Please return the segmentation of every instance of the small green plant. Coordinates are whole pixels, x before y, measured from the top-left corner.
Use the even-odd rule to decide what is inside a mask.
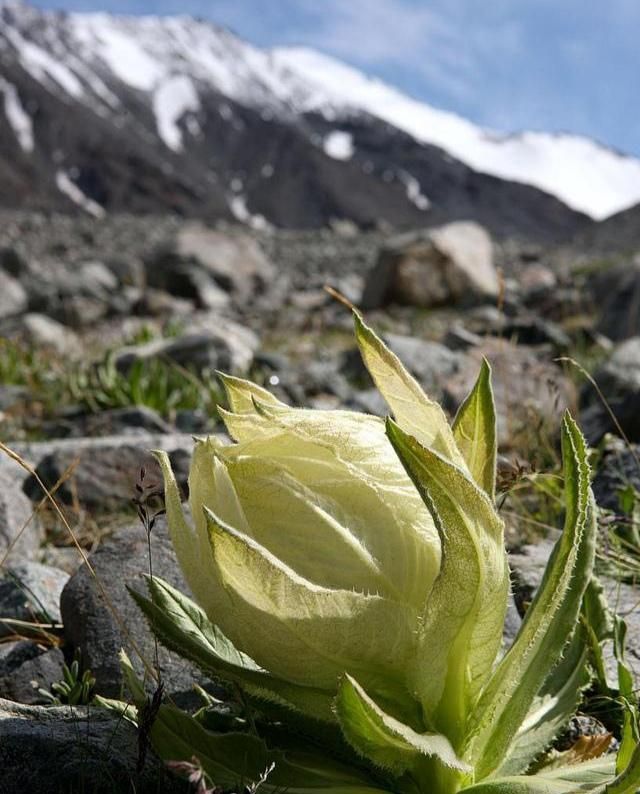
[[[40,363],[35,352],[7,339],[0,339],[0,380],[3,384],[22,385],[28,385],[37,375]]]
[[[575,712],[595,668],[601,669],[600,643],[615,632],[593,576],[597,526],[584,438],[568,413],[561,424],[565,522],[542,582],[513,643],[503,654],[502,634],[510,585],[501,519],[495,507],[496,427],[490,370],[486,362],[452,426],[398,360],[356,314],[356,336],[366,366],[395,417],[386,421],[362,414],[289,408],[259,386],[236,378],[223,377],[231,412],[220,411],[235,445],[226,446],[212,438],[197,443],[188,482],[192,524],[184,517],[178,488],[166,454],[156,453],[164,474],[167,517],[176,553],[198,605],[155,576],[148,579],[150,599],[131,591],[160,640],[234,691],[240,710],[222,711],[213,703],[193,716],[161,704],[149,733],[153,748],[167,761],[189,762],[194,756],[210,780],[236,790],[274,764],[263,788],[308,794],[319,788],[342,794],[384,791],[405,794],[576,794],[634,794],[640,785],[640,753],[631,718],[618,755],[598,757],[606,743],[558,757],[545,754]],[[136,705],[143,707],[146,695],[126,659],[122,661]],[[635,715],[635,699],[627,680],[625,702]]]
[[[136,361],[125,374],[119,370],[112,352],[99,363],[79,367],[69,374],[69,388],[72,399],[93,411],[139,405],[149,407],[166,417],[178,410],[191,410],[203,408],[211,415],[215,415],[215,407],[221,396],[219,388],[211,372],[198,375],[167,360],[158,359]]]
[[[61,408],[72,405],[93,412],[109,409],[143,406],[153,409],[166,418],[172,419],[178,410],[202,410],[211,418],[217,420],[217,406],[223,395],[213,372],[194,372],[170,360],[161,358],[136,362],[124,373],[116,366],[116,351],[109,351],[98,361],[69,363],[52,354],[45,354],[33,348],[7,340],[0,339],[0,382],[24,388],[25,394],[16,396],[16,403],[12,410],[12,420],[14,424],[36,434],[42,418],[55,418]],[[138,338],[148,340],[151,336],[151,330],[143,327]],[[168,327],[166,333],[174,333],[176,328]]]
[[[74,706],[87,705],[93,700],[93,693],[96,681],[90,670],[81,670],[81,654],[77,650],[71,665],[63,664],[63,679],[51,685],[51,690],[39,689],[39,693],[53,705],[69,705]]]
[[[0,384],[24,387],[28,392],[27,396],[30,401],[39,401],[48,409],[56,404],[60,399],[63,390],[64,365],[53,356],[29,345],[7,339],[0,338]]]

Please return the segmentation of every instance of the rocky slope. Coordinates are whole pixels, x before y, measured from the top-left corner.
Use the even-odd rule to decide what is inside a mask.
[[[52,791],[131,791],[130,777],[139,791],[182,791],[155,766],[151,753],[143,778],[136,777],[136,736],[102,711],[47,707],[48,695],[77,651],[96,679],[96,692],[117,696],[122,684],[117,651],[134,643],[151,659],[155,645],[125,586],[139,587],[148,563],[146,534],[133,515],[131,497],[143,466],[149,483],[159,476],[149,449],[165,449],[184,490],[195,436],[223,432],[212,403],[223,399],[210,374],[214,368],[252,377],[292,404],[387,413],[355,350],[350,312],[321,289],[328,281],[356,304],[376,293],[366,316],[423,386],[453,414],[473,383],[484,356],[492,362],[500,435],[499,487],[501,512],[506,521],[516,597],[504,635],[508,642],[518,629],[521,612],[538,585],[551,543],[523,545],[539,539],[540,528],[561,526],[562,510],[526,474],[557,471],[558,422],[565,406],[578,412],[593,444],[614,427],[590,387],[579,395],[569,369],[557,361],[566,352],[589,358],[631,441],[640,442],[636,408],[640,392],[640,333],[637,324],[638,267],[570,270],[551,251],[513,243],[496,245],[484,230],[468,222],[390,237],[380,231],[259,231],[221,225],[215,228],[167,217],[106,216],[102,219],[0,211],[0,417],[3,440],[34,467],[37,477],[0,455],[0,556],[7,558],[0,571],[0,758],[9,790]],[[637,586],[615,579],[615,548],[629,518],[621,514],[620,490],[638,489],[637,448],[605,441],[594,486],[604,513],[600,552],[606,592],[627,618],[628,661],[637,676],[640,665],[640,627]],[[191,681],[208,684],[173,654],[160,650],[160,664],[168,696],[182,707],[196,708]],[[161,518],[152,532],[153,571],[184,590],[185,586]],[[96,577],[91,576],[54,511],[45,509],[29,520],[43,493],[37,479],[56,489],[56,499],[90,558]],[[640,571],[640,549],[626,563]],[[605,293],[616,297],[612,306],[601,300]]]

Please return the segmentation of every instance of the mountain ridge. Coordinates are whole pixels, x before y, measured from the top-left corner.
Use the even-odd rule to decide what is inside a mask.
[[[620,156],[587,139],[527,132],[487,143],[489,134],[461,118],[420,103],[340,62],[313,51],[285,47],[262,51],[216,24],[187,17],[134,17],[42,11],[14,0],[0,4],[0,122],[0,203],[43,208],[75,208],[98,215],[105,211],[168,211],[211,218],[224,218],[262,227],[269,225],[311,228],[346,219],[366,228],[384,221],[398,228],[469,217],[481,221],[497,234],[565,240],[590,224],[584,208],[571,208],[553,192],[513,177],[513,169],[530,167],[540,175],[544,170],[535,157],[567,161],[565,142],[583,146],[588,160],[596,148],[601,152],[596,176],[590,177],[600,195],[599,180],[613,186],[619,204],[629,186],[611,177]],[[510,146],[509,157],[501,166],[495,146]],[[640,161],[630,158],[632,176],[638,168],[638,197],[640,202]],[[561,148],[550,147],[550,139],[561,140]],[[523,145],[529,153],[529,161],[520,154]],[[488,171],[480,160],[489,156]]]

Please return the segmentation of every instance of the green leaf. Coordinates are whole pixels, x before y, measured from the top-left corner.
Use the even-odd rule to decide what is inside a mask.
[[[158,450],[153,453],[160,466],[164,481],[164,497],[170,538],[186,580],[193,594],[208,613],[214,613],[218,603],[218,588],[211,586],[211,579],[215,580],[216,572],[204,518],[200,513],[192,514],[194,527],[187,522],[184,515],[179,488],[167,452]],[[190,491],[190,500],[194,500],[194,490],[198,489],[201,483],[209,483],[209,488],[213,490],[211,467],[207,470],[207,476],[194,476],[206,467],[207,443],[200,443],[195,446],[189,477]]]
[[[608,606],[601,582],[593,574],[584,594],[580,617],[585,635],[585,641],[590,653],[590,660],[596,673],[600,688],[603,693],[609,693],[611,688],[607,677],[603,652],[603,642],[613,637],[614,629],[614,622],[612,614]]]
[[[503,537],[503,524],[486,493],[478,488],[466,473],[434,451],[423,447],[391,420],[387,421],[387,434],[405,468],[431,512],[441,537],[443,559],[440,574],[427,601],[419,655],[413,677],[413,683],[425,710],[436,729],[446,733],[456,747],[470,710],[490,673],[501,644],[509,584],[509,576]]]
[[[216,787],[227,789],[242,790],[247,783],[258,779],[267,767],[269,762],[266,746],[256,737],[241,733],[228,733],[214,734],[207,731],[191,716],[171,706],[161,706],[151,729],[150,737],[153,748],[163,761],[189,761],[195,756]]]
[[[609,794],[609,788],[604,788],[614,775],[614,761],[609,755],[592,761],[555,769],[529,776],[514,776],[497,778],[466,787],[461,790],[465,794],[580,794],[580,792],[594,792],[594,794],[601,794],[605,791]]]
[[[614,650],[618,671],[618,687],[624,713],[621,741],[616,760],[616,772],[621,773],[626,769],[640,740],[638,705],[633,675],[625,660],[626,633],[627,627],[624,619],[616,615],[614,619],[613,635],[614,639]]]
[[[270,750],[259,737],[244,733],[212,733],[203,728],[199,722],[189,715],[171,706],[162,706],[152,727],[150,738],[155,751],[163,761],[190,761],[195,756],[215,786],[240,792],[262,777],[267,770],[271,769],[260,789],[266,792],[300,794],[321,790],[336,794],[373,794],[382,790],[382,786],[364,772],[332,760],[313,751],[281,753],[277,750]]]
[[[476,483],[493,499],[495,494],[497,443],[496,415],[491,382],[491,369],[487,360],[483,359],[479,376],[472,390],[460,407],[453,423],[453,431],[456,442]]]
[[[345,737],[355,750],[377,766],[392,771],[396,776],[415,769],[424,756],[434,756],[446,766],[463,771],[471,771],[456,755],[447,737],[441,734],[429,733],[419,733],[382,710],[354,679],[346,674],[341,681],[336,699],[336,714]]]
[[[252,400],[257,399],[262,402],[274,405],[285,405],[267,390],[250,381],[225,374],[221,372],[216,372],[222,381],[231,410],[236,413],[253,413],[254,409]]]
[[[535,759],[550,746],[560,731],[565,728],[579,706],[583,690],[590,684],[592,677],[589,665],[589,659],[597,667],[603,666],[601,643],[612,634],[612,622],[600,582],[595,578],[591,578],[584,595],[581,610],[581,620],[564,650],[560,662],[552,669],[536,697],[497,774],[504,776],[524,773]]]
[[[640,744],[637,744],[628,764],[626,768],[610,783],[602,787],[601,794],[636,794],[640,788]]]
[[[417,618],[410,607],[374,594],[318,586],[301,577],[253,539],[227,525],[205,508],[216,562],[229,600],[228,608],[237,623],[238,642],[257,662],[280,678],[306,686],[313,685],[335,692],[339,677],[346,671],[358,675],[377,692],[401,689],[407,659],[415,650],[414,626]]]
[[[137,726],[138,712],[136,706],[130,703],[116,699],[106,698],[98,695],[93,698],[91,705],[96,705],[108,711],[119,720],[123,719],[132,724]]]
[[[132,663],[125,651],[121,649],[119,656],[120,667],[126,684],[131,692],[134,702],[138,705],[142,704],[146,702],[146,694],[144,686],[135,673]]]
[[[574,421],[566,414],[563,421],[562,444],[566,499],[566,512],[564,532],[554,548],[539,589],[514,642],[494,672],[483,693],[470,724],[465,756],[476,768],[476,779],[480,780],[494,773],[500,766],[545,680],[560,657],[567,640],[575,629],[584,592],[590,578],[594,562],[596,529],[594,505],[589,483],[589,471],[584,440]]]
[[[428,398],[420,385],[409,373],[398,358],[364,322],[359,313],[354,311],[355,334],[362,358],[376,386],[392,411],[397,423],[404,431],[417,439],[423,446],[432,448],[463,468],[465,463],[443,410],[438,403]]]
[[[336,761],[311,749],[307,751],[289,748],[284,752],[268,749],[264,741],[254,734],[235,732],[216,733],[206,730],[200,720],[172,706],[161,705],[150,729],[151,745],[163,761],[192,761],[194,755],[216,787],[241,791],[260,780],[262,788],[274,794],[281,794],[285,789],[292,794],[309,794],[320,789],[335,794],[373,794],[384,788],[364,770]],[[147,702],[142,682],[138,679],[126,654],[121,652],[121,665],[138,707]],[[105,701],[105,706],[115,713],[124,705],[115,701]],[[137,717],[137,710],[126,714],[129,719]]]
[[[156,576],[147,578],[151,599],[146,598],[133,589],[129,589],[130,594],[144,613],[152,629],[162,644],[194,663],[207,674],[221,681],[238,685],[250,695],[262,701],[270,702],[324,722],[333,722],[334,718],[331,710],[331,694],[311,687],[302,687],[279,679],[265,671],[248,656],[237,650],[228,638],[214,625],[210,622],[204,612],[186,596]]]
[[[623,721],[623,725],[621,739],[616,759],[616,772],[620,774],[627,768],[631,761],[634,752],[640,740],[640,736],[638,728],[637,706],[626,703]]]
[[[564,729],[576,711],[580,702],[582,692],[591,680],[587,664],[588,653],[585,644],[584,632],[579,628],[574,634],[572,639],[565,651],[562,660],[552,669],[533,702],[531,707],[504,760],[497,772],[498,776],[507,776],[525,773],[535,759],[550,746],[560,731]]]

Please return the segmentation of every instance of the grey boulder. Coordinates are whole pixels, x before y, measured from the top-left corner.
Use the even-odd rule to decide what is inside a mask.
[[[421,307],[476,303],[484,299],[497,297],[499,290],[499,279],[494,265],[492,240],[486,230],[476,223],[460,221],[424,231],[407,233],[391,239],[380,251],[376,265],[367,277],[362,298],[362,306],[366,309],[380,308],[390,302]]]
[[[122,348],[116,355],[115,361],[119,371],[126,372],[137,362],[158,359],[167,359],[181,366],[199,371],[221,370],[241,374],[246,373],[250,367],[259,344],[259,340],[253,332],[231,321],[212,318],[208,329],[195,330],[174,339],[165,339],[155,340],[144,344]]]
[[[50,691],[52,684],[62,679],[64,659],[61,649],[55,647],[45,648],[35,642],[25,641],[0,643],[0,697],[20,703],[29,704],[45,703],[49,700],[40,693],[40,689]]]
[[[47,487],[51,487],[67,474],[66,479],[55,494],[63,501],[70,502],[76,498],[82,506],[106,509],[123,507],[131,504],[131,499],[135,492],[135,483],[141,468],[146,467],[148,480],[161,481],[158,464],[152,456],[151,450],[160,449],[168,452],[180,481],[186,481],[191,451],[193,446],[193,438],[186,434],[140,434],[135,435],[106,436],[101,438],[68,439],[19,445],[24,448],[25,456],[35,463],[37,474]],[[33,501],[42,498],[42,490],[35,477],[31,476],[26,480],[24,488],[26,493]]]
[[[138,752],[136,730],[126,721],[98,708],[45,707],[24,705],[0,699],[0,765],[2,769],[1,791],[6,793],[27,791],[31,794],[68,794],[72,792],[91,792],[95,794],[128,794],[133,791],[143,794],[170,794],[189,791],[184,782],[172,778],[152,753],[148,753],[145,766],[139,775],[136,770]]]
[[[594,374],[594,378],[615,416],[624,433],[633,441],[640,441],[640,412],[638,408],[640,401],[640,336],[634,336],[618,346],[609,358]],[[616,424],[591,383],[586,383],[580,394],[581,419],[585,433],[590,444],[596,444],[607,432],[617,432]]]
[[[125,649],[141,675],[146,670],[137,652],[142,654],[147,665],[154,665],[155,647],[153,637],[141,612],[127,591],[127,585],[147,594],[143,576],[149,569],[146,534],[139,523],[115,534],[103,543],[90,559],[95,576],[83,565],[70,580],[62,593],[61,606],[66,641],[72,649],[80,649],[84,663],[96,677],[97,693],[110,697],[120,697],[123,682],[118,657],[121,648]],[[203,684],[207,681],[187,661],[160,646],[159,651],[160,668],[167,692],[177,704],[190,705],[195,699],[191,693],[193,681]],[[151,536],[153,573],[183,592],[189,592],[170,542],[165,521],[159,518]]]
[[[4,457],[0,457],[0,559],[4,558],[5,554],[9,553],[8,560],[18,561],[35,557],[38,551],[42,539],[42,535],[39,521],[33,510],[33,506],[22,490],[22,485],[25,480],[26,472],[16,463]]]
[[[69,576],[64,571],[32,561],[23,561],[9,564],[0,569],[0,637],[13,633],[16,629],[13,624],[5,622],[14,620],[52,624],[60,623],[61,619],[59,604],[60,596]]]

